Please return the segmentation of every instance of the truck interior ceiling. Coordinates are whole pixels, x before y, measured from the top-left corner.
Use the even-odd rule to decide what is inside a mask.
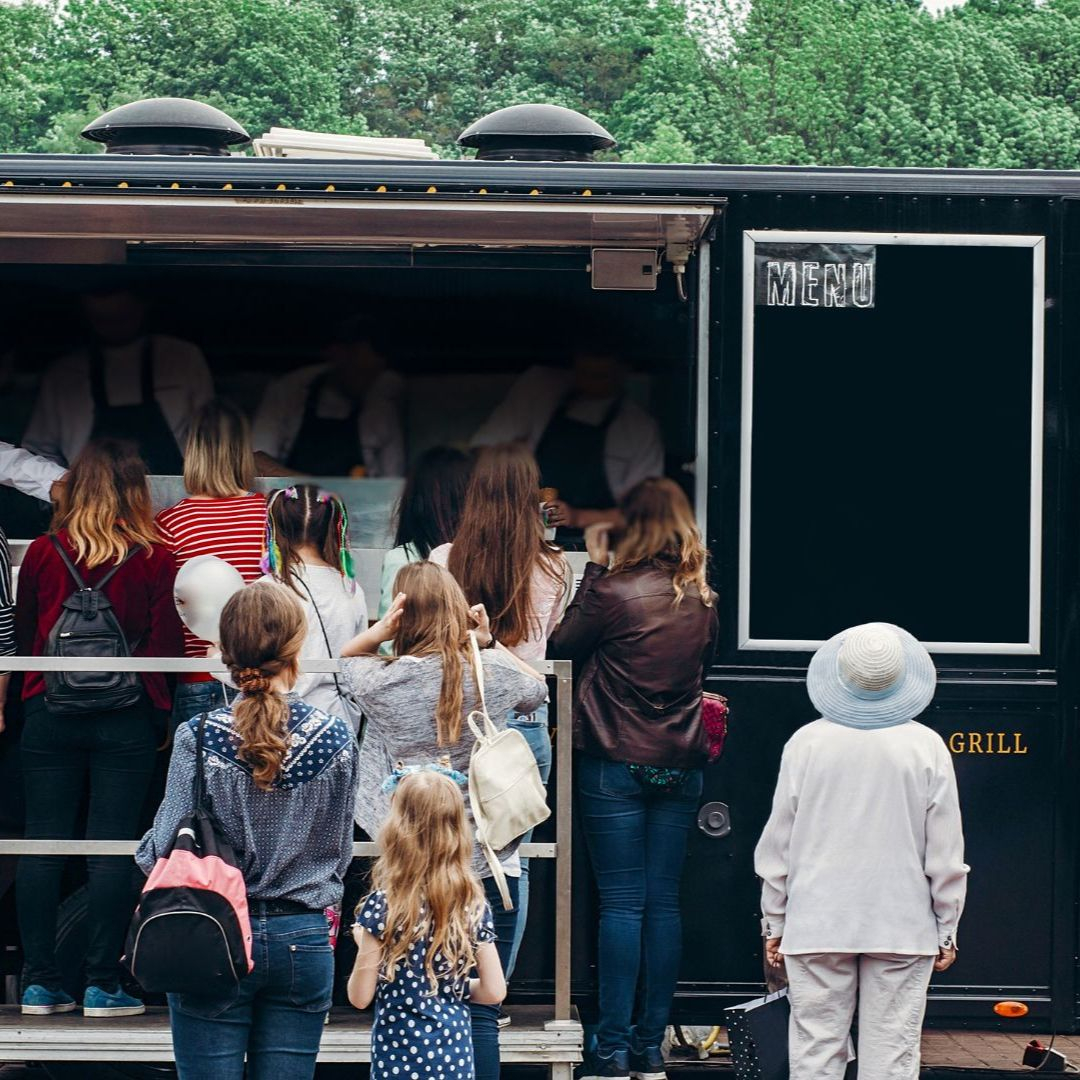
[[[668,473],[690,486],[686,468],[694,459],[693,305],[680,299],[672,273],[660,274],[655,292],[595,291],[588,272],[589,252],[491,254],[444,251],[430,254],[422,267],[392,254],[262,249],[214,251],[154,250],[142,265],[12,264],[0,268],[0,323],[3,327],[0,410],[0,438],[19,443],[33,407],[41,375],[50,362],[86,341],[78,297],[86,293],[119,286],[134,288],[148,305],[148,330],[196,343],[206,357],[218,391],[253,413],[267,384],[277,376],[316,361],[328,331],[343,320],[362,316],[376,323],[391,367],[403,375],[406,451],[410,461],[432,445],[464,445],[520,374],[534,364],[564,364],[575,344],[607,342],[628,365],[627,394],[653,413],[663,432]],[[11,537],[30,537],[42,530],[42,513],[35,502],[4,488],[2,509]]]

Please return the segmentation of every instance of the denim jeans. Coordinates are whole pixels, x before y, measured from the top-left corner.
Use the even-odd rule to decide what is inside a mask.
[[[125,709],[57,717],[48,712],[43,694],[26,701],[21,753],[26,802],[26,839],[75,839],[80,812],[88,786],[85,839],[132,840],[138,836],[143,805],[155,767],[156,741],[152,711],[147,701]],[[125,933],[138,896],[130,858],[111,856],[87,856],[89,941],[86,965],[87,983],[109,990],[117,986]],[[17,867],[17,912],[25,959],[25,982],[59,990],[61,981],[55,957],[56,924],[66,860],[64,856],[22,856]],[[74,995],[83,987],[64,987]]]
[[[312,1080],[325,1017],[330,1007],[334,964],[326,917],[321,913],[267,916],[257,914],[257,903],[252,904],[254,970],[234,988],[221,996],[169,995],[170,1019],[178,1080],[249,1080]]]
[[[208,681],[178,684],[174,694],[171,731],[175,731],[180,725],[194,717],[221,707],[227,707],[236,695],[236,691],[216,679]]]
[[[641,784],[624,764],[581,755],[576,772],[582,824],[598,888],[600,905],[598,958],[599,998],[598,1052],[604,1055],[632,1048],[659,1047],[665,1033],[678,976],[682,941],[680,885],[689,835],[696,817],[703,786],[702,770],[690,770],[679,788],[667,793]]]
[[[548,723],[549,705],[545,701],[530,715],[512,713],[508,716],[507,725],[521,732],[529,744],[537,763],[541,779],[546,787],[551,773],[552,765],[552,745]],[[529,906],[529,859],[521,858],[522,875],[520,879],[518,904],[519,915],[505,975],[508,982],[514,970],[526,928]],[[522,843],[528,843],[532,841],[533,830],[529,830],[522,838]]]
[[[475,1065],[475,1080],[498,1080],[500,1073],[498,1022],[499,1006],[470,1004],[472,1034]],[[506,879],[513,910],[505,911],[494,878],[483,878],[485,893],[493,914],[497,951],[505,972],[509,961],[519,915],[518,898],[519,879],[511,877]]]

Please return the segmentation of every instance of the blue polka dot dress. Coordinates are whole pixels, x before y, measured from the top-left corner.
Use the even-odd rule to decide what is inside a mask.
[[[375,1080],[473,1080],[475,1076],[468,997],[468,979],[455,977],[448,971],[438,979],[438,990],[433,994],[425,970],[427,942],[418,941],[413,944],[406,961],[400,964],[393,981],[380,980],[376,994],[372,1041],[371,1077]],[[385,936],[387,904],[384,892],[376,891],[367,897],[357,914],[357,924],[380,940]],[[495,934],[490,908],[486,907],[476,933],[477,944],[495,941]],[[441,972],[436,958],[436,975]]]

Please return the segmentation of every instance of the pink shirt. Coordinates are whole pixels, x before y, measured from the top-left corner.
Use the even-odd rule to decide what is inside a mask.
[[[561,619],[568,601],[570,575],[568,565],[563,555],[559,554],[557,561],[561,571],[561,578],[555,579],[538,566],[534,569],[530,594],[530,623],[528,636],[521,642],[507,649],[527,663],[545,660],[548,639]],[[428,560],[443,567],[447,566],[452,544],[446,543],[432,550]]]

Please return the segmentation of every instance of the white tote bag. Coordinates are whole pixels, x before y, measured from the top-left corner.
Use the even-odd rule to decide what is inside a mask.
[[[467,722],[476,739],[471,755],[469,770],[469,798],[476,829],[476,838],[490,866],[506,910],[512,909],[503,868],[496,854],[550,816],[545,790],[534,755],[524,736],[515,729],[498,730],[488,715],[485,698],[483,667],[475,632],[470,632],[471,651],[480,707],[468,715]]]

